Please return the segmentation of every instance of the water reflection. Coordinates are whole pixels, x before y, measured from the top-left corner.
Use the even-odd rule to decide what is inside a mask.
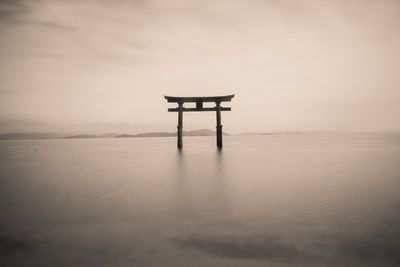
[[[185,163],[185,158],[184,151],[181,149],[177,149],[176,154],[176,161],[175,168],[176,166],[175,179],[175,193],[172,194],[175,198],[176,211],[180,214],[184,214],[188,209],[188,205],[190,205],[189,200],[190,202],[190,197],[188,193],[187,184],[186,172]]]
[[[204,215],[212,216],[225,211],[227,207],[227,193],[226,182],[230,180],[226,173],[224,153],[222,150],[210,151],[206,153],[195,153],[191,151],[177,150],[176,154],[175,179],[174,195],[176,210],[179,214]]]
[[[227,175],[225,168],[226,165],[224,161],[224,154],[222,149],[218,148],[215,154],[215,180],[214,178],[215,186],[215,192],[214,192],[216,208],[217,208],[218,212],[226,212],[228,207],[227,194],[227,184],[226,184],[229,178]]]

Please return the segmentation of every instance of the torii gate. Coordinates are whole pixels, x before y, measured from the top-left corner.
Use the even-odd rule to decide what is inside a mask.
[[[230,102],[234,95],[233,93],[232,95],[220,96],[194,97],[184,97],[164,96],[168,103],[178,103],[178,108],[168,108],[168,112],[178,112],[177,140],[177,146],[180,150],[183,146],[182,141],[182,132],[183,112],[208,111],[216,111],[216,123],[217,121],[216,132],[217,144],[218,148],[222,148],[222,134],[221,115],[221,111],[231,111],[231,107],[222,107],[220,102]],[[196,103],[196,108],[186,108],[182,106],[186,102],[192,102]],[[215,102],[217,106],[213,107],[203,107],[203,102]]]

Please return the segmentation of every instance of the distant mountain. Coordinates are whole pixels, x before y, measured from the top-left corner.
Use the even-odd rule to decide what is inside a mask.
[[[133,135],[129,134],[123,134],[115,136],[117,138],[129,138],[146,137],[165,137],[176,136],[176,133],[164,132],[149,132],[147,133],[142,133]]]
[[[147,133],[143,133],[132,135],[128,134],[124,134],[115,136],[117,138],[127,138],[148,137],[173,137],[177,135],[177,133],[175,132],[149,132]],[[198,129],[200,130],[184,131],[183,132],[183,136],[213,136],[216,134],[215,131],[212,131],[208,129]],[[230,134],[224,133],[222,134],[226,135]]]
[[[119,134],[113,133],[107,133],[105,134],[97,135],[98,138],[113,138],[117,136]]]
[[[113,138],[119,136],[119,134],[112,133],[108,133],[106,134],[95,135],[91,134],[82,134],[66,136],[61,137],[60,139],[76,139],[93,138]]]
[[[207,129],[198,129],[200,130],[184,131],[183,132],[183,136],[212,136],[216,135],[216,131],[214,131]],[[223,135],[230,135],[229,133],[223,132]],[[176,133],[175,134],[176,136]]]
[[[298,131],[276,131],[272,132],[248,132],[237,134],[240,135],[291,135],[304,134],[304,132]]]
[[[53,139],[62,137],[62,136],[66,134],[60,133],[48,133],[30,132],[26,132],[22,133],[8,133],[0,134],[0,140],[18,140],[37,139]]]
[[[264,132],[259,135],[292,135],[303,134],[303,132],[299,131],[279,131],[275,132]]]
[[[79,134],[81,135],[74,135],[61,137],[60,139],[76,139],[91,138],[99,138],[99,136],[95,135],[83,134]]]

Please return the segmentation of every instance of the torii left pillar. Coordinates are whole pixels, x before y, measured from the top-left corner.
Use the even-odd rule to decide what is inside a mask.
[[[178,118],[177,135],[177,146],[180,150],[182,147],[182,136],[183,118],[183,102],[178,102]]]

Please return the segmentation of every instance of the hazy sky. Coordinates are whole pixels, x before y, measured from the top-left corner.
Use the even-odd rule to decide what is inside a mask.
[[[30,120],[48,123],[67,123],[128,124],[162,130],[176,130],[177,114],[167,112],[168,105],[162,95],[217,95],[234,93],[231,112],[223,112],[222,119],[223,129],[229,132],[264,130],[297,130],[319,129],[342,130],[400,130],[400,1],[379,0],[283,1],[231,0],[195,1],[90,1],[57,0],[27,1],[0,0],[0,120]],[[184,125],[186,129],[215,127],[215,114],[210,112],[184,114]]]

